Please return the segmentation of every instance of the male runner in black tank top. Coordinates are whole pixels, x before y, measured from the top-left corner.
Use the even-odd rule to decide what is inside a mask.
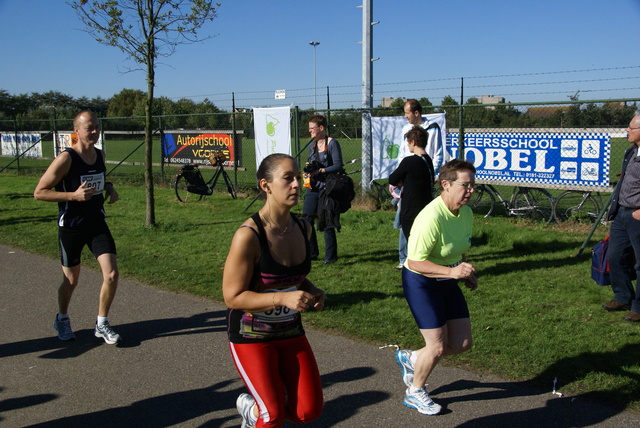
[[[62,341],[75,339],[75,335],[71,329],[68,308],[74,290],[77,285],[80,272],[80,260],[82,250],[86,244],[95,256],[102,270],[103,280],[100,292],[98,314],[94,334],[109,344],[117,344],[122,338],[110,327],[107,316],[116,292],[118,280],[118,270],[116,260],[116,246],[107,224],[103,208],[104,199],[102,192],[106,192],[110,204],[118,201],[118,194],[111,183],[105,181],[104,153],[94,147],[99,137],[99,123],[95,114],[89,111],[81,111],[74,118],[74,130],[77,136],[77,143],[56,157],[41,178],[34,192],[34,199],[58,203],[59,208],[58,223],[58,237],[63,274],[63,279],[58,291],[59,312],[53,325]]]

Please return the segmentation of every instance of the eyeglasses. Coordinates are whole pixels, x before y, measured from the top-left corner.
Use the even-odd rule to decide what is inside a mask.
[[[466,183],[464,183],[455,181],[451,181],[452,183],[456,183],[457,184],[464,188],[467,191],[473,190],[475,186],[475,183],[470,183],[472,182]]]

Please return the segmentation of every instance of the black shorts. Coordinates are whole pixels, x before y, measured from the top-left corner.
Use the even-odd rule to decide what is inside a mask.
[[[61,264],[65,267],[73,267],[79,265],[81,261],[81,253],[86,244],[96,258],[103,254],[116,254],[116,247],[115,242],[106,223],[103,223],[91,228],[72,229],[59,227],[58,232],[58,236]]]

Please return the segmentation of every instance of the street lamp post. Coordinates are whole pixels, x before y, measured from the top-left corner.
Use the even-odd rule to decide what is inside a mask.
[[[320,44],[320,42],[318,41],[312,41],[308,43],[313,46],[314,50],[314,112],[316,109],[316,96],[317,82],[316,77],[317,79],[316,70],[316,46]]]

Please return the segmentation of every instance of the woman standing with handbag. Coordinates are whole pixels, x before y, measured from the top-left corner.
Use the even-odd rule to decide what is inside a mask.
[[[325,187],[326,174],[337,173],[343,170],[343,163],[341,149],[337,140],[326,135],[327,123],[325,117],[321,115],[313,115],[309,120],[309,132],[313,141],[309,148],[309,155],[307,165],[305,169],[311,177],[311,187],[305,194],[302,216],[311,226],[311,236],[310,240],[311,250],[311,259],[319,257],[319,252],[314,223],[318,213],[318,203],[321,193]],[[324,264],[329,264],[337,261],[337,242],[336,231],[334,227],[328,227],[324,228],[325,250]],[[339,212],[332,214],[339,217]]]

